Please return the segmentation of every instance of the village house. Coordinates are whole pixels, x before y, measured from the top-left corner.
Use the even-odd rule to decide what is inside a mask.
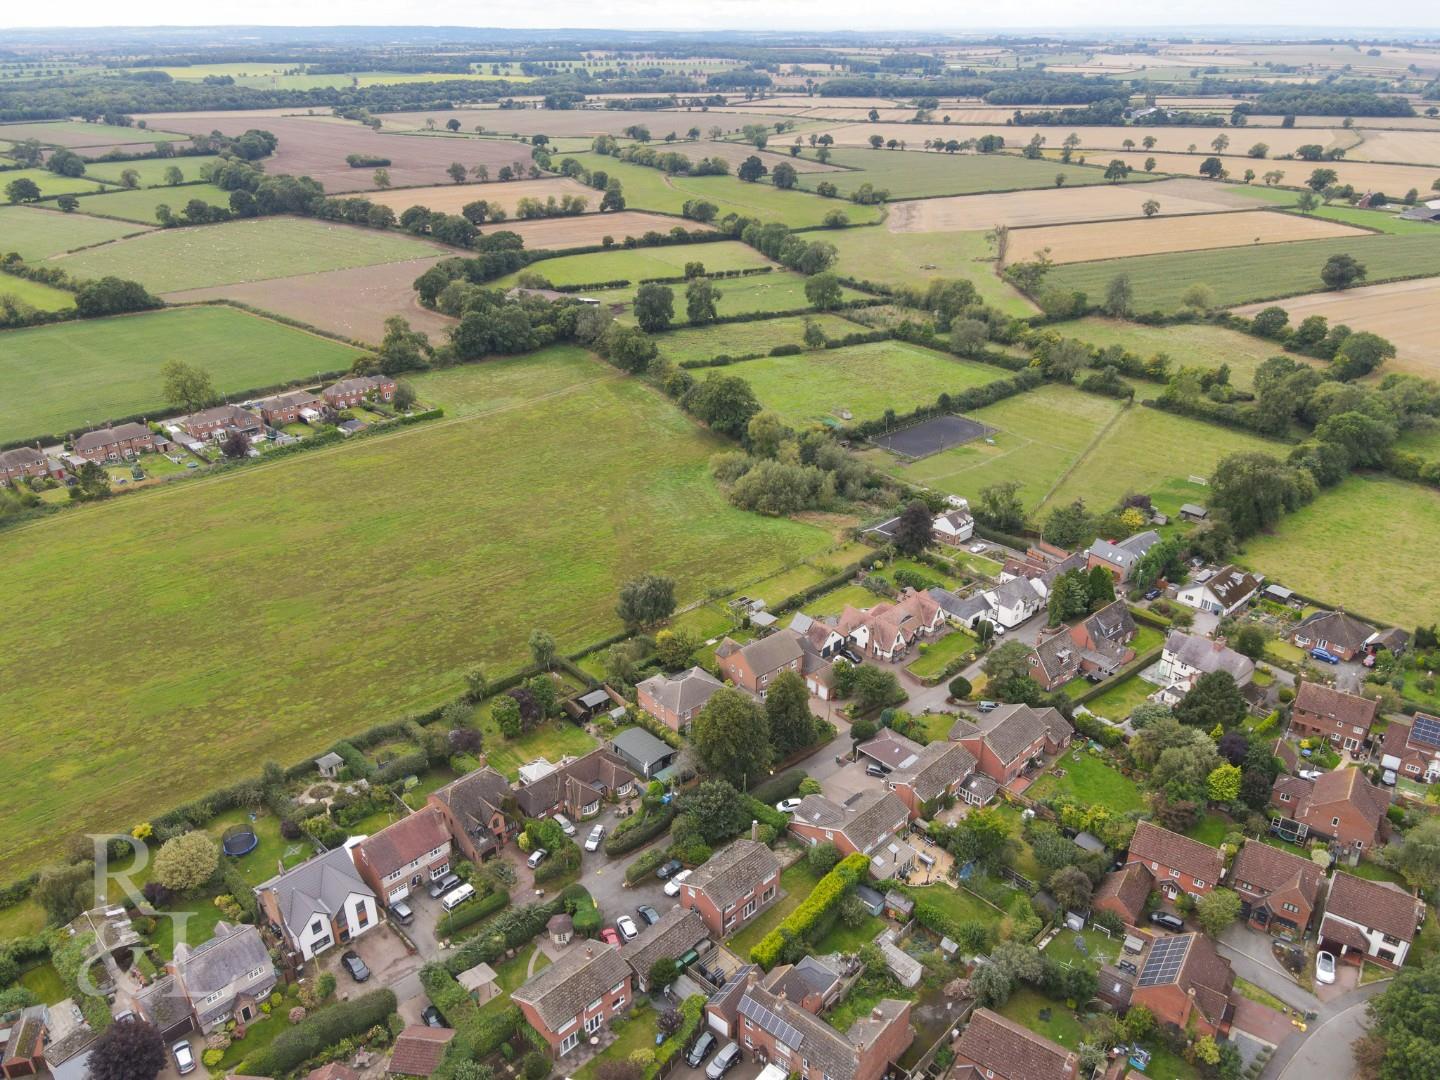
[[[770,635],[750,642],[742,646],[727,636],[722,640],[715,653],[716,659],[726,679],[738,687],[763,699],[770,683],[783,671],[801,672],[803,653],[799,634],[789,629],[781,629]]]
[[[1125,600],[1117,600],[1070,627],[1070,638],[1081,650],[1082,670],[1094,670],[1110,673],[1134,659],[1135,651],[1130,646],[1139,629]]]
[[[1253,598],[1259,589],[1259,584],[1252,575],[1230,564],[1211,573],[1198,575],[1196,580],[1182,587],[1178,592],[1176,598],[1178,602],[1195,609],[1223,617],[1232,615]]]
[[[180,941],[174,946],[174,958],[166,968],[174,977],[191,1010],[196,1028],[203,1032],[210,1032],[233,1018],[237,1023],[250,1023],[264,1015],[260,1007],[276,984],[277,976],[267,947],[257,927],[222,923],[217,923],[214,936],[192,950]]]
[[[50,1005],[38,1004],[20,1009],[0,1031],[0,1075],[8,1079],[40,1075],[58,1080],[84,1080],[89,1074],[90,1049],[97,1037],[72,998],[65,998]]]
[[[253,407],[258,410],[265,423],[273,428],[288,424],[319,419],[324,412],[325,404],[311,392],[304,390],[293,390],[263,398],[255,402]]]
[[[1214,942],[1204,934],[1193,932],[1155,938],[1142,961],[1130,1003],[1148,1008],[1159,1022],[1175,1030],[1219,1037],[1227,1033],[1234,1009],[1230,999],[1235,977],[1230,962],[1220,955]]]
[[[1018,577],[977,593],[970,599],[983,601],[983,608],[962,620],[970,630],[982,619],[998,624],[1006,629],[1013,629],[1039,612],[1045,603],[1044,595],[1035,582],[1028,578]]]
[[[1290,641],[1296,646],[1307,652],[1319,647],[1347,662],[1355,659],[1362,651],[1366,642],[1374,632],[1373,628],[1341,610],[1316,612],[1298,623],[1290,634]]]
[[[1381,766],[1416,781],[1432,783],[1440,778],[1440,718],[1429,714],[1417,712],[1409,723],[1393,718],[1380,738]]]
[[[1338,870],[1332,879],[1317,937],[1321,948],[1332,951],[1338,958],[1358,963],[1362,957],[1394,968],[1402,967],[1425,916],[1424,901],[1391,883],[1370,881]]]
[[[909,811],[904,802],[891,792],[867,790],[852,796],[841,805],[821,795],[807,795],[801,801],[801,805],[791,817],[789,829],[807,844],[834,843],[843,856],[856,853],[872,856],[890,839],[906,827],[909,820]]]
[[[1074,729],[1054,707],[1035,708],[1022,704],[1010,704],[981,715],[977,723],[961,718],[950,728],[949,739],[965,747],[976,760],[976,770],[990,777],[1003,788],[1046,754],[1056,755],[1069,745]]]
[[[225,404],[184,416],[170,422],[195,440],[221,440],[233,432],[238,432],[248,437],[256,437],[263,433],[264,423],[259,416],[237,405]]]
[[[1127,925],[1136,926],[1142,917],[1147,899],[1156,886],[1154,876],[1142,862],[1131,862],[1121,868],[1108,873],[1094,893],[1092,900],[1092,909],[1096,911],[1109,911]]]
[[[1079,1075],[1078,1054],[986,1008],[975,1010],[954,1050],[955,1060],[951,1075],[957,1080],[1075,1080]]]
[[[426,806],[357,843],[353,849],[354,862],[361,876],[387,908],[408,897],[411,893],[449,874],[452,862],[452,842],[448,824],[443,814],[432,806]]]
[[[1142,820],[1133,834],[1126,859],[1127,864],[1138,862],[1145,866],[1156,880],[1159,890],[1173,902],[1182,891],[1196,898],[1213,890],[1224,875],[1224,855],[1218,849]]]
[[[328,406],[336,411],[359,405],[372,396],[387,403],[393,399],[397,386],[394,378],[386,375],[352,376],[323,389],[321,397]]]
[[[632,975],[616,946],[603,942],[586,940],[562,953],[557,961],[534,975],[510,995],[529,1023],[544,1037],[556,1057],[566,1055],[608,1023],[627,1012],[632,1000]]]
[[[687,730],[695,717],[722,684],[702,668],[697,666],[673,675],[658,674],[642,681],[636,687],[638,706],[655,719],[679,734]]]
[[[921,744],[887,727],[882,727],[873,738],[857,747],[856,752],[859,756],[867,758],[884,768],[887,772],[908,767],[913,763],[924,748]]]
[[[1128,582],[1140,560],[1161,538],[1157,532],[1151,530],[1136,534],[1117,543],[1097,538],[1087,551],[1086,570],[1102,565],[1120,582]]]
[[[1184,698],[1201,675],[1218,671],[1228,672],[1239,687],[1247,686],[1253,678],[1255,664],[1250,659],[1227,647],[1223,638],[1213,640],[1173,629],[1168,635],[1162,651],[1159,674],[1164,684],[1155,696],[1165,704],[1174,705]]]
[[[37,447],[21,447],[0,453],[0,486],[10,486],[24,480],[53,478],[61,483],[66,479],[66,471],[62,464],[46,455]]]
[[[268,880],[255,888],[264,919],[283,937],[288,947],[306,961],[338,943],[345,944],[374,927],[379,922],[375,894],[359,875],[349,845],[330,850]]]
[[[864,610],[846,606],[832,630],[821,651],[832,655],[841,648],[850,648],[864,658],[886,661],[895,661],[907,654],[911,646],[922,638],[933,635],[945,625],[945,617],[938,603],[926,593],[906,587],[894,603],[880,603]]]
[[[1378,701],[1332,688],[1316,682],[1306,681],[1300,683],[1293,702],[1289,730],[1297,738],[1316,737],[1327,738],[1336,748],[1358,752],[1367,739],[1378,711]]]
[[[639,937],[622,949],[621,955],[631,970],[637,990],[641,993],[649,992],[648,978],[654,965],[659,960],[685,961],[692,952],[697,958],[710,942],[710,930],[699,909],[675,905],[661,915],[659,922],[642,930]]]
[[[1023,558],[1012,556],[1006,557],[999,580],[1002,584],[1016,578],[1023,578],[1030,581],[1032,587],[1043,599],[1047,599],[1055,580],[1062,575],[1073,570],[1085,570],[1087,566],[1087,555],[1084,551],[1071,553],[1042,541],[1027,549]]]
[[[1241,900],[1241,913],[1253,928],[1291,940],[1299,939],[1306,931],[1316,907],[1324,871],[1308,858],[1267,845],[1255,839],[1245,843],[1235,860],[1230,872],[1231,885]]]
[[[845,984],[838,969],[842,964],[840,956],[830,956],[822,959],[807,955],[792,965],[777,965],[761,981],[761,986],[776,996],[795,1003],[808,1012],[817,1015],[836,1002]],[[865,886],[857,886],[856,895],[860,889]]]
[[[975,771],[976,759],[962,744],[942,741],[927,744],[913,758],[890,774],[886,780],[887,787],[906,805],[912,819],[931,817],[943,800],[957,797],[973,801],[964,786]]]
[[[430,794],[426,803],[444,817],[453,842],[463,857],[475,863],[494,853],[518,832],[518,827],[506,808],[507,804],[513,804],[514,793],[507,779],[491,767],[487,766],[469,773]]]
[[[616,754],[601,748],[551,770],[544,775],[515,789],[514,797],[522,813],[528,818],[543,818],[560,812],[572,820],[585,820],[598,814],[605,798],[626,798],[636,790],[636,776]]]
[[[1375,847],[1379,843],[1390,799],[1387,791],[1369,782],[1357,767],[1322,773],[1315,781],[1286,776],[1278,777],[1272,789],[1271,806],[1280,813],[1272,821],[1272,832],[1291,842],[1301,843],[1313,834],[1356,851]]]
[[[716,939],[721,939],[736,931],[775,901],[779,892],[780,865],[774,853],[763,844],[753,839],[738,839],[694,870],[682,886],[680,900],[683,908],[697,912]]]
[[[959,547],[970,540],[974,532],[974,519],[967,509],[953,509],[935,517],[932,523],[932,537],[935,542],[952,547]]]
[[[168,441],[152,432],[144,423],[130,422],[111,427],[98,429],[79,436],[73,442],[73,455],[98,464],[132,457],[141,453],[156,452],[169,445]]]

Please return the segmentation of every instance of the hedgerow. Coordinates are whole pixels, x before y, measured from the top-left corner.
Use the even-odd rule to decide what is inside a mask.
[[[808,936],[838,905],[843,898],[867,873],[869,861],[862,853],[855,853],[846,857],[819,881],[806,899],[773,930],[751,949],[750,960],[768,970],[779,962],[791,942],[804,944]]]

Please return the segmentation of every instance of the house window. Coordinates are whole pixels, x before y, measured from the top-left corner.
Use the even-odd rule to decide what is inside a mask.
[[[627,1006],[628,1002],[626,998],[622,996],[616,1000],[612,1007],[612,1011],[617,1013],[623,1010]]]
[[[1280,793],[1280,800],[1283,802],[1289,802],[1291,798],[1290,794],[1286,793]]]
[[[1177,869],[1171,868],[1173,869],[1169,869],[1169,876],[1172,878],[1176,878],[1178,879],[1180,875],[1180,871]]]
[[[1337,826],[1340,824],[1340,820],[1337,815],[1337,817],[1332,817],[1331,822],[1331,826]]]
[[[1383,941],[1388,945],[1393,946],[1397,946],[1401,943],[1398,937],[1388,934],[1383,934],[1382,937]]]
[[[771,887],[765,890],[760,899],[762,903],[768,903],[776,896],[776,887],[772,885]]]
[[[1298,914],[1299,910],[1298,906],[1288,903],[1281,905],[1285,911],[1292,913]]]
[[[322,932],[324,927],[324,922],[318,919],[311,923],[310,930],[310,934],[318,934]]]
[[[744,906],[741,918],[748,919],[755,913],[756,907],[756,902],[753,897]]]
[[[578,1044],[580,1033],[576,1031],[565,1037],[560,1044],[559,1053],[563,1055],[573,1050]]]
[[[368,909],[366,905],[362,904],[355,909],[356,919],[355,926],[356,930],[364,929],[369,923]]]
[[[594,1034],[602,1025],[602,1017],[598,1014],[587,1017],[584,1022],[584,1031],[588,1034]]]
[[[1195,879],[1194,883],[1197,888],[1201,888],[1205,887],[1206,883],[1200,879]]]

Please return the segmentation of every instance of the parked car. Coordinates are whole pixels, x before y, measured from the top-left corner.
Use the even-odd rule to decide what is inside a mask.
[[[1156,588],[1151,588],[1144,593],[1144,599],[1147,601],[1152,601],[1160,596],[1160,590]]]
[[[422,1011],[421,1016],[422,1022],[427,1026],[435,1028],[444,1028],[449,1026],[445,1019],[438,1009],[434,1004],[430,1004]]]
[[[539,848],[532,853],[527,860],[527,864],[532,870],[539,866],[548,854],[547,850],[543,848]]]
[[[980,700],[977,707],[981,713],[986,713],[993,711],[999,707],[999,703],[991,700]]]
[[[570,836],[575,835],[576,831],[574,824],[569,821],[569,819],[562,814],[555,814],[552,819],[556,824],[560,826],[565,835]]]
[[[609,944],[620,947],[622,943],[619,936],[613,927],[604,927],[601,932],[602,940]]]
[[[973,554],[979,554],[985,551],[986,545],[983,543],[976,542],[978,543],[971,544],[968,549]]]
[[[1326,951],[1321,951],[1316,954],[1316,970],[1315,977],[1317,982],[1324,984],[1333,984],[1336,980],[1336,961],[1334,955]]]
[[[790,798],[779,801],[775,804],[777,811],[788,814],[793,813],[799,808],[802,800],[798,798]]]
[[[1391,769],[1384,769],[1381,774],[1381,780],[1384,785],[1394,787],[1398,779],[1395,770]]]
[[[667,880],[664,889],[665,895],[673,897],[680,895],[682,883],[690,877],[692,871],[687,870],[683,870]]]
[[[706,1077],[710,1080],[720,1080],[740,1059],[740,1046],[734,1042],[729,1042],[719,1051],[706,1068]]]
[[[666,880],[682,870],[683,865],[679,860],[671,859],[656,870],[656,875],[662,880]]]
[[[1319,779],[1323,774],[1323,770],[1311,769],[1303,769],[1298,772],[1299,778],[1311,781]]]
[[[341,963],[349,975],[358,983],[366,981],[370,978],[371,973],[361,957],[355,951],[351,950],[344,953],[341,958]]]
[[[866,775],[872,777],[882,778],[886,775],[886,771],[882,766],[877,763],[869,763],[866,768]]]
[[[196,1061],[189,1043],[185,1041],[181,1041],[172,1045],[172,1051],[176,1064],[177,1072],[183,1076],[196,1070]]]
[[[1330,664],[1338,665],[1341,661],[1339,656],[1330,652],[1325,649],[1318,647],[1310,650],[1310,656],[1315,659]]]
[[[705,1060],[713,1050],[717,1042],[715,1037],[710,1031],[704,1031],[684,1058],[691,1068],[698,1068]]]
[[[591,831],[585,843],[584,847],[586,851],[593,852],[597,851],[600,847],[606,831],[604,825],[596,825]]]
[[[391,904],[389,908],[390,917],[402,925],[408,926],[413,922],[414,916],[413,911],[405,901],[401,900]]]
[[[633,919],[628,915],[621,915],[616,920],[616,927],[625,941],[633,941],[639,934],[639,930]]]
[[[644,920],[647,925],[653,926],[660,920],[660,916],[658,912],[653,906],[646,904],[642,904],[637,907],[636,911],[640,918]]]
[[[436,899],[458,886],[461,882],[459,876],[451,873],[438,880],[432,881],[427,890],[430,897]]]
[[[1177,933],[1184,931],[1184,924],[1182,919],[1175,915],[1164,911],[1155,911],[1149,917],[1149,923]]]

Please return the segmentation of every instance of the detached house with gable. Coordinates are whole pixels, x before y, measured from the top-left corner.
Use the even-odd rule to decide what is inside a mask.
[[[960,743],[935,742],[924,746],[908,765],[891,773],[886,779],[887,786],[906,806],[912,819],[928,817],[944,798],[961,797],[972,803],[965,785],[975,772],[976,757]]]
[[[780,866],[777,858],[767,846],[752,839],[738,839],[694,870],[681,887],[680,901],[683,908],[697,912],[716,939],[721,939],[735,932],[775,901],[779,893]]]
[[[1252,575],[1231,565],[1227,565],[1206,576],[1204,580],[1187,584],[1178,591],[1176,598],[1178,602],[1203,612],[1224,616],[1232,615],[1247,603],[1259,591],[1259,584]]]
[[[1227,1033],[1235,1008],[1231,1001],[1235,977],[1230,962],[1220,955],[1214,941],[1204,934],[1192,932],[1156,938],[1143,959],[1131,998],[1131,1005],[1143,1005],[1151,1011],[1159,1022],[1173,1029],[1218,1037]]]
[[[932,538],[937,542],[950,547],[959,547],[970,540],[974,532],[974,519],[967,509],[956,508],[935,517],[932,523]]]
[[[1354,660],[1364,649],[1366,643],[1374,633],[1374,628],[1341,610],[1317,612],[1299,622],[1290,634],[1290,639],[1293,644],[1306,651],[1320,647],[1346,661]]]
[[[977,771],[988,776],[1002,787],[1012,782],[1033,763],[1037,762],[1046,754],[1057,754],[1069,745],[1075,730],[1057,709],[1050,707],[1035,709],[1023,704],[1010,704],[981,715],[977,724],[965,719],[956,720],[949,733],[950,740],[960,744],[975,758]]]
[[[1241,913],[1253,928],[1291,940],[1303,936],[1315,911],[1324,871],[1308,858],[1251,839],[1245,843],[1235,860],[1230,873],[1231,886],[1241,898]]]
[[[1167,637],[1160,660],[1159,673],[1163,683],[1162,689],[1155,694],[1164,704],[1175,705],[1186,696],[1201,675],[1218,671],[1228,672],[1239,687],[1244,687],[1252,681],[1255,665],[1250,659],[1227,647],[1223,639],[1212,639],[1172,629]]]
[[[515,790],[515,799],[522,813],[529,818],[544,818],[560,812],[573,820],[585,820],[598,814],[605,798],[627,796],[635,791],[637,778],[620,757],[607,749],[598,749],[555,769]]]
[[[1271,806],[1279,813],[1272,820],[1271,831],[1290,842],[1301,843],[1313,834],[1356,851],[1376,847],[1380,840],[1390,800],[1388,791],[1369,782],[1357,767],[1322,773],[1315,781],[1286,776],[1278,777],[1272,789]]]
[[[608,1022],[624,1014],[632,1001],[632,975],[618,948],[607,943],[585,940],[567,949],[554,964],[538,972],[510,995],[529,1023],[544,1037],[557,1057],[568,1054]]]
[[[1086,570],[1103,565],[1120,583],[1129,581],[1139,561],[1161,538],[1157,532],[1150,530],[1133,535],[1117,543],[1097,538],[1087,551]]]
[[[724,676],[737,687],[763,699],[770,683],[783,671],[801,672],[804,653],[798,633],[790,629],[781,629],[767,636],[743,645],[726,636],[716,650],[715,656]]]
[[[1432,783],[1440,778],[1440,717],[1417,712],[1409,722],[1391,719],[1381,738],[1381,765],[1413,780]]]
[[[825,646],[831,652],[842,643],[849,645],[863,657],[885,661],[894,661],[907,654],[911,646],[919,640],[937,633],[945,625],[945,616],[936,600],[927,593],[906,587],[894,603],[881,603],[864,610],[846,606],[832,632],[841,640]]]
[[[697,666],[674,675],[657,674],[636,685],[637,703],[647,714],[677,733],[686,731],[699,712],[722,684],[702,668]]]
[[[910,816],[907,806],[894,793],[866,790],[850,797],[844,804],[837,803],[821,795],[807,795],[801,801],[801,805],[791,817],[789,829],[807,844],[834,843],[843,856],[855,853],[871,856],[908,824]]]
[[[1197,898],[1213,890],[1224,875],[1224,857],[1221,850],[1142,820],[1133,834],[1126,859],[1127,864],[1140,863],[1151,873],[1160,892],[1173,901],[1183,892]]]
[[[476,863],[493,854],[519,831],[506,805],[514,805],[514,793],[508,780],[491,767],[486,766],[469,773],[429,794],[427,805],[442,815],[448,827],[451,839],[463,857]]]
[[[964,1032],[955,1047],[954,1077],[958,1080],[1079,1080],[1078,1054],[984,1007],[975,1010]]]
[[[1370,881],[1338,870],[1333,877],[1317,937],[1322,948],[1333,950],[1339,959],[1358,961],[1362,957],[1396,969],[1403,965],[1425,916],[1425,906],[1422,900],[1391,883]]]
[[[323,853],[257,886],[256,893],[264,918],[284,939],[287,946],[305,961],[338,944],[345,944],[374,927],[379,922],[375,893],[358,874],[349,846],[345,846]]]
[[[1292,707],[1290,725],[1290,733],[1300,738],[1316,736],[1328,739],[1335,747],[1350,751],[1359,751],[1369,735],[1378,711],[1378,701],[1328,687],[1319,683],[1306,681],[1299,685]]]
[[[277,975],[259,929],[253,926],[232,926],[220,921],[212,938],[192,950],[177,942],[169,970],[177,979],[192,1008],[197,1028],[203,1032],[210,1032],[232,1018],[241,1023],[250,1023],[264,1015],[260,1007],[276,984]]]
[[[353,850],[354,861],[362,877],[386,907],[407,898],[411,892],[445,876],[451,869],[451,835],[445,818],[438,809],[428,805],[356,844]]]

